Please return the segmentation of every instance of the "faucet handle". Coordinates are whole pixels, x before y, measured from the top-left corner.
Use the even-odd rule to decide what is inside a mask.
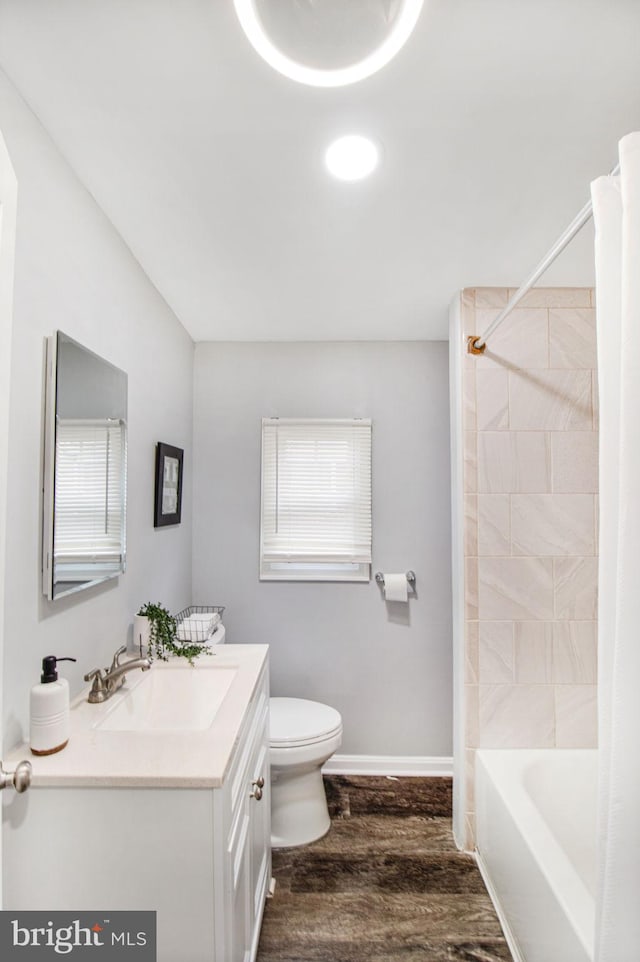
[[[93,691],[102,690],[104,687],[104,678],[103,669],[97,668],[84,675],[84,680],[88,682],[93,680]]]
[[[89,681],[93,680],[93,684],[88,696],[89,703],[99,703],[105,700],[108,696],[108,690],[106,682],[105,673],[106,669],[97,668],[83,676],[85,681]]]
[[[126,651],[126,645],[123,645],[115,652],[110,669],[112,671],[121,665],[120,658]]]

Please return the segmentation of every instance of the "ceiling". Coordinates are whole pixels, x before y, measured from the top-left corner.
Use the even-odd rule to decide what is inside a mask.
[[[326,89],[298,85],[275,72],[257,56],[240,29],[231,0],[0,0],[0,64],[194,340],[446,339],[448,305],[458,288],[480,285],[518,286],[589,197],[589,181],[615,164],[617,139],[640,125],[640,1],[629,0],[427,0],[413,35],[397,57],[381,72],[348,88]],[[368,181],[341,184],[323,169],[323,149],[338,135],[355,132],[371,135],[383,144],[383,163]],[[586,228],[545,277],[545,283],[579,285],[592,283],[591,228]]]

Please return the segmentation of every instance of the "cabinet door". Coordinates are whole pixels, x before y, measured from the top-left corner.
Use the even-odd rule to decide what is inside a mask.
[[[251,934],[250,855],[250,825],[248,799],[243,805],[235,824],[228,852],[228,873],[227,882],[229,899],[224,954],[224,962],[249,962],[250,956]]]
[[[256,957],[263,911],[271,873],[269,752],[268,735],[268,688],[266,678],[254,701],[254,710],[247,727],[246,741],[235,768],[231,773],[227,787],[226,796],[230,804],[231,827],[228,840],[224,886],[226,893],[226,914],[224,946],[219,948],[216,962],[253,962]]]
[[[261,742],[258,746],[254,761],[252,782],[254,786],[253,796],[250,800],[250,844],[251,878],[250,882],[252,942],[252,958],[257,947],[265,900],[270,882],[271,872],[270,827],[270,778],[266,727]],[[261,797],[257,797],[256,786],[261,786]]]

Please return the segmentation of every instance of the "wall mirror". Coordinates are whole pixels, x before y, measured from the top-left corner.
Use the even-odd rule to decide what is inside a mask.
[[[43,491],[43,592],[52,601],[115,577],[124,572],[126,555],[127,374],[59,331],[46,341],[44,486]]]

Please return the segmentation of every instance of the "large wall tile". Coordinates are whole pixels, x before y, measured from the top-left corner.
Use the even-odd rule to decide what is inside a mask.
[[[466,744],[468,748],[474,748],[478,746],[479,728],[478,695],[479,690],[477,685],[465,685],[465,730]]]
[[[511,543],[513,555],[542,556],[591,555],[595,553],[595,529],[594,496],[589,494],[523,495],[511,495]]]
[[[595,620],[597,616],[597,585],[598,557],[587,557],[577,558],[554,559],[554,594],[555,616],[556,620]]]
[[[476,621],[467,621],[465,624],[465,683],[469,685],[474,685],[478,683],[479,679],[479,659],[478,655],[479,643],[479,623]]]
[[[526,684],[536,684],[551,683],[553,679],[553,630],[554,624],[550,622],[530,622],[514,622],[514,652],[515,682]]]
[[[588,308],[582,309],[550,309],[549,314],[549,355],[551,368],[587,369],[596,367],[596,343],[595,310]]]
[[[473,845],[473,758],[476,747],[592,747],[596,738],[596,673],[598,408],[594,308],[591,289],[534,288],[492,337],[483,356],[464,355],[463,405],[466,434],[465,489],[465,555],[467,559],[465,650],[467,783],[464,809],[469,815],[469,845]],[[462,293],[465,332],[480,335],[516,291],[478,288]]]
[[[483,556],[509,556],[511,552],[510,529],[510,495],[488,495],[482,494],[477,496],[477,515],[478,525],[477,554]]]
[[[556,622],[553,626],[553,682],[557,684],[595,684],[597,680],[597,639],[596,622],[592,621],[577,622]]]
[[[475,493],[478,489],[477,460],[477,435],[475,431],[465,430],[464,433],[464,491],[467,493]]]
[[[467,796],[467,801],[470,812],[475,809],[475,785],[474,787],[475,775],[476,749],[467,749],[465,752],[465,765],[466,783],[468,791]]]
[[[553,288],[537,287],[530,290],[519,303],[524,307],[574,308],[591,307],[591,288]],[[510,296],[515,293],[515,289],[509,289]]]
[[[514,681],[514,660],[513,627],[512,622],[490,622],[484,621],[479,623],[479,642],[478,651],[479,679],[481,683],[510,683]]]
[[[475,811],[467,811],[465,814],[465,831],[463,845],[464,851],[471,851],[475,848],[476,828],[476,818]]]
[[[465,370],[462,379],[462,398],[463,422],[465,430],[471,431],[475,431],[477,427],[476,402],[476,369]]]
[[[557,493],[597,492],[598,488],[598,437],[595,431],[586,431],[582,432],[554,432],[550,433],[552,461],[552,490]]]
[[[477,558],[473,557],[465,559],[465,618],[468,620],[477,620],[478,616],[478,569]]]
[[[547,435],[541,432],[510,432],[479,432],[477,447],[477,473],[478,491],[482,493],[542,493],[551,491],[551,466],[550,449]]]
[[[484,370],[478,369],[476,373],[476,387],[477,409],[476,413],[478,430],[507,430],[509,426],[508,372],[504,370]]]
[[[549,365],[548,311],[544,309],[515,309],[488,340],[485,353],[477,357],[478,370],[498,367],[547,369]],[[476,309],[476,321],[479,332],[486,330],[499,311]]]
[[[465,557],[473,557],[478,555],[478,516],[477,495],[473,494],[464,494],[464,545]]]
[[[510,408],[510,426],[512,430],[539,431],[570,430],[591,430],[593,422],[592,397],[592,379],[590,370],[552,371],[522,371],[509,372]]]
[[[553,687],[546,685],[479,685],[479,748],[544,748],[553,747],[555,740]]]
[[[507,305],[509,297],[508,289],[504,288],[473,288],[475,296],[475,306],[479,309],[486,309],[497,308],[499,311]]]
[[[555,703],[556,748],[590,748],[597,747],[597,685],[558,685],[554,687]]]
[[[460,304],[462,324],[462,328],[465,335],[476,334],[475,326],[476,322],[475,317],[475,294],[473,289],[466,289],[462,292]]]
[[[551,620],[553,616],[553,559],[533,558],[478,558],[478,615],[481,620]]]

